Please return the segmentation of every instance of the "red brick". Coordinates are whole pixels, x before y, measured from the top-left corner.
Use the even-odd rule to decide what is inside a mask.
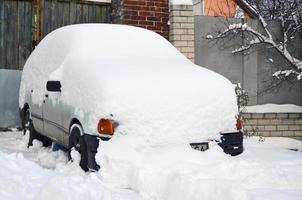
[[[123,24],[133,25],[151,30],[156,32],[167,38],[169,34],[169,28],[167,24],[169,19],[169,15],[168,0],[124,0],[124,17],[122,21]]]

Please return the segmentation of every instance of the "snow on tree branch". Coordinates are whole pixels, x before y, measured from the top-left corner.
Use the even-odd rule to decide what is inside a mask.
[[[288,62],[288,66],[284,66],[272,75],[275,77],[280,78],[285,78],[291,76],[295,76],[297,80],[302,80],[302,62],[301,58],[297,58],[289,47],[288,45],[294,38],[296,34],[302,32],[302,0],[273,0],[269,1],[263,0],[239,0],[243,5],[256,15],[265,32],[261,34],[259,31],[245,23],[230,24],[227,28],[220,33],[208,39],[219,39],[227,37],[231,35],[240,37],[244,36],[247,37],[243,45],[238,48],[235,48],[232,52],[233,54],[241,52],[246,52],[252,48],[252,47],[263,46],[277,50],[284,59]],[[280,23],[280,29],[283,31],[281,41],[276,39],[273,31],[269,28],[268,21],[272,20],[275,20]]]

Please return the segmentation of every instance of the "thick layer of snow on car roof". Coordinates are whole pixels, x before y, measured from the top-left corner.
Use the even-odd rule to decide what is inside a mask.
[[[88,130],[84,127],[85,132],[96,131],[97,120],[113,114],[113,119],[120,124],[113,139],[128,138],[130,142],[132,137],[141,138],[144,144],[188,143],[190,141],[200,141],[218,136],[219,131],[234,129],[236,110],[236,99],[233,86],[226,78],[202,67],[194,65],[161,36],[153,32],[144,29],[127,26],[115,25],[85,24],[87,25],[74,25],[61,28],[49,34],[38,46],[26,63],[22,79],[25,84],[21,87],[20,104],[24,103],[22,95],[25,88],[33,87],[33,101],[41,104],[44,96],[46,80],[60,80],[62,84],[62,92],[60,98],[67,104],[75,106],[79,116],[86,116],[90,112],[87,120],[90,124]]]

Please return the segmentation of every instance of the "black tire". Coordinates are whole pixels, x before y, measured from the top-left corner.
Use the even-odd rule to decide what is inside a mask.
[[[24,123],[23,121],[24,127],[24,134],[25,136],[26,132],[29,132],[29,139],[27,147],[29,148],[29,147],[33,145],[33,140],[36,139],[42,142],[44,147],[49,147],[52,143],[52,141],[48,138],[44,136],[43,136],[37,132],[34,128],[33,123],[31,117],[30,111],[28,108],[25,112],[24,117]]]
[[[78,152],[81,154],[80,166],[85,172],[89,170],[87,166],[87,160],[88,156],[87,151],[87,147],[83,137],[83,131],[82,127],[78,124],[73,124],[70,129],[69,140],[68,153],[68,157],[72,162],[72,159],[71,152],[73,148]]]
[[[27,131],[30,131],[30,127],[31,119],[29,109],[27,109],[24,114],[23,129],[23,134],[25,135]]]

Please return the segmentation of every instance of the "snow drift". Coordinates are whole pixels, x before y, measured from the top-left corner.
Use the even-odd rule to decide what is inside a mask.
[[[233,130],[237,111],[234,87],[226,78],[202,67],[194,65],[177,50],[166,40],[158,34],[141,28],[119,25],[97,24],[83,24],[64,27],[54,31],[44,38],[29,58],[24,67],[20,92],[20,108],[26,102],[28,91],[33,88],[32,101],[37,104],[41,104],[46,91],[45,86],[48,80],[60,80],[63,88],[59,98],[64,104],[73,106],[76,110],[77,117],[82,123],[85,133],[97,134],[97,123],[100,118],[106,118],[112,114],[115,121],[119,122],[120,126],[116,130],[115,135],[112,140],[118,140],[122,138],[126,141],[130,141],[134,138],[141,144],[149,144],[154,145],[172,143],[185,143],[204,140],[210,138],[217,138],[220,131]]]

